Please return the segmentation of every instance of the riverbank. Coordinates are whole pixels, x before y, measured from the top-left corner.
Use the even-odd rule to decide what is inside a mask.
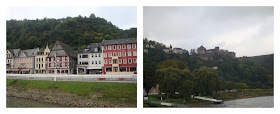
[[[59,105],[63,107],[137,107],[137,84],[129,83],[108,83],[100,82],[102,83],[94,82],[58,82],[50,81],[28,80],[13,80],[7,79],[7,86],[6,93],[7,97],[11,97],[28,99],[37,101],[43,103],[48,103],[55,104]]]
[[[218,94],[205,96],[202,97],[207,97],[211,98],[218,99],[225,101],[240,99],[251,98],[255,97],[270,96],[274,96],[273,89],[245,89],[243,90],[238,90],[234,92],[226,92]],[[161,102],[164,102],[182,104],[186,105],[189,107],[196,107],[205,105],[209,104],[213,104],[213,102],[203,100],[195,99],[190,99],[189,101],[185,101],[182,99],[181,99],[179,95],[175,95],[171,97],[167,98],[165,95],[149,95],[149,100],[160,101],[160,99],[158,99],[162,96],[164,100],[161,100]],[[153,104],[153,105],[145,103],[144,102],[144,107],[161,107],[156,105]]]

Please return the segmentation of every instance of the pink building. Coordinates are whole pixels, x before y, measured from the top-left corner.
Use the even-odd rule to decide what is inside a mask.
[[[13,60],[14,64],[13,69],[11,69],[12,74],[13,73],[20,74],[33,74],[34,72],[35,60],[34,62],[35,58],[35,54],[36,55],[38,51],[39,53],[39,48],[35,48],[35,49],[22,50],[17,53],[14,57],[14,62]]]

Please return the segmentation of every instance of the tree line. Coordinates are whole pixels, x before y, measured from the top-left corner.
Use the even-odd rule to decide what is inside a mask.
[[[28,49],[36,47],[44,48],[47,43],[52,47],[56,40],[62,41],[70,46],[74,50],[78,51],[85,47],[91,43],[97,43],[102,42],[103,39],[109,40],[113,39],[130,38],[137,38],[137,28],[132,28],[128,30],[123,30],[114,25],[109,21],[103,18],[97,17],[93,14],[88,17],[84,17],[80,16],[76,17],[70,17],[58,19],[46,18],[42,19],[30,20],[25,19],[23,20],[6,20],[7,40],[6,45],[7,43],[7,49],[16,49],[14,48]]]

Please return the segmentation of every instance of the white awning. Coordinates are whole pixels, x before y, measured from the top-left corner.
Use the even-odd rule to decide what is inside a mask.
[[[102,69],[102,67],[88,67],[85,69]]]

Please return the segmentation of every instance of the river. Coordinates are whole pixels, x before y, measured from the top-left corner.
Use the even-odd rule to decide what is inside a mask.
[[[51,107],[55,108],[56,107],[60,107],[62,106],[48,103],[43,103],[33,100],[26,99],[22,98],[10,97],[6,97],[6,107],[9,108],[34,108],[39,107],[37,108]]]
[[[212,108],[210,107],[217,108],[273,108],[274,106],[274,97],[272,96],[265,96],[263,97],[259,97],[249,98],[233,100],[228,101],[224,101],[224,103],[222,104],[209,104],[200,106],[198,107],[203,107],[208,108],[206,107]]]

